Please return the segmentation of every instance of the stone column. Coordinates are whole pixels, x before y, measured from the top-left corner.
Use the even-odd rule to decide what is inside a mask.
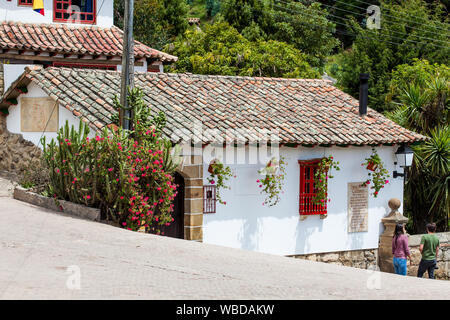
[[[396,224],[401,223],[406,223],[409,219],[405,217],[397,210],[401,205],[401,200],[394,198],[389,200],[388,204],[391,210],[388,216],[382,219],[382,221],[385,227],[385,231],[380,235],[379,246],[379,266],[381,271],[386,272],[394,273],[393,265],[392,258],[393,260],[392,249],[392,240],[395,229]]]

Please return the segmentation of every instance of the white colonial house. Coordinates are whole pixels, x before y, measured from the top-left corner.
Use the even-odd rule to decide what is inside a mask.
[[[393,171],[404,172],[398,165],[395,154],[399,147],[419,143],[427,138],[403,128],[361,103],[338,89],[326,80],[263,78],[136,72],[135,84],[144,90],[146,102],[153,112],[165,111],[168,121],[165,133],[174,143],[182,143],[185,160],[179,168],[177,179],[181,189],[177,202],[176,221],[170,234],[176,237],[231,247],[281,255],[293,255],[377,248],[382,227],[381,219],[389,213],[388,200],[394,198],[403,199],[403,178],[392,178]],[[108,70],[34,66],[26,69],[7,89],[0,103],[8,132],[12,135],[17,134],[36,145],[43,134],[49,139],[56,136],[56,130],[67,121],[75,126],[81,120],[89,124],[94,131],[110,124],[113,110],[113,96],[120,91],[120,72]],[[256,181],[263,178],[258,172],[272,156],[282,156],[287,164],[280,201],[274,206],[263,205],[265,197]],[[340,162],[340,170],[332,173],[334,177],[328,180],[326,191],[330,202],[323,206],[311,206],[311,199],[316,192],[313,176],[320,160],[329,156]],[[376,198],[365,184],[369,171],[362,164],[372,153],[372,149],[376,150],[391,177]],[[209,164],[215,159],[219,159],[231,168],[235,176],[226,182],[230,188],[219,191],[225,204],[219,203],[215,197],[217,188],[209,182]],[[12,158],[2,153],[0,148],[0,165],[10,162]]]

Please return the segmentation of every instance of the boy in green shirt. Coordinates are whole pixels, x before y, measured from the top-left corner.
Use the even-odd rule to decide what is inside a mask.
[[[436,259],[438,255],[440,243],[438,237],[434,234],[436,230],[436,223],[430,223],[426,225],[427,231],[426,235],[422,236],[419,249],[422,255],[422,258],[419,265],[418,270],[418,277],[422,277],[426,270],[427,271],[430,279],[434,279],[434,270],[436,267]]]

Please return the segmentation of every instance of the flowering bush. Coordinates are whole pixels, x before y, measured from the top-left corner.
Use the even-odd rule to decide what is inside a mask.
[[[210,163],[208,170],[209,174],[210,172],[210,177],[207,178],[208,182],[213,185],[216,185],[216,197],[219,203],[226,205],[226,201],[222,201],[220,194],[220,189],[230,189],[230,187],[225,184],[225,181],[230,179],[229,178],[233,175],[231,171],[230,167],[226,166],[221,162],[217,158]]]
[[[389,181],[389,175],[388,170],[384,168],[384,165],[375,149],[372,149],[372,155],[364,160],[366,161],[360,165],[365,166],[369,170],[368,175],[369,177],[363,185],[368,185],[372,184],[370,188],[374,190],[373,194],[374,198],[378,196],[379,192]]]
[[[313,199],[314,204],[319,205],[325,205],[326,203],[331,201],[327,195],[327,191],[328,179],[334,177],[330,173],[332,169],[339,171],[340,169],[338,161],[334,161],[333,155],[325,158],[322,158],[314,175],[314,186],[316,190],[316,193]]]
[[[110,131],[106,128],[94,138],[89,139],[89,128],[81,122],[78,131],[67,124],[59,130],[56,141],[52,140],[48,145],[43,138],[44,158],[49,168],[50,180],[47,192],[57,198],[83,204],[101,209],[103,218],[114,221],[122,227],[136,231],[143,227],[148,231],[159,233],[159,226],[168,225],[172,222],[173,200],[177,193],[173,176],[177,163],[170,155],[171,142],[162,138],[161,133],[164,122],[161,114],[154,118],[148,118],[148,112],[141,110],[142,105],[134,103],[136,113],[135,130],[131,132],[120,129]],[[131,98],[139,101],[140,91],[134,90]]]
[[[256,180],[256,181],[261,189],[261,193],[267,194],[265,201],[264,199],[263,205],[271,206],[275,205],[281,200],[279,195],[282,190],[282,185],[284,180],[285,172],[285,162],[282,156],[279,161],[275,158],[273,158],[268,162],[264,168],[258,170],[258,173],[264,176],[264,178]]]

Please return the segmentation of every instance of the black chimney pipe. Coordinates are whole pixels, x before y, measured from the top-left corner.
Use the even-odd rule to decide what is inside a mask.
[[[359,102],[359,116],[363,116],[367,114],[368,96],[368,80],[370,75],[367,73],[361,73],[360,76],[360,81]]]

